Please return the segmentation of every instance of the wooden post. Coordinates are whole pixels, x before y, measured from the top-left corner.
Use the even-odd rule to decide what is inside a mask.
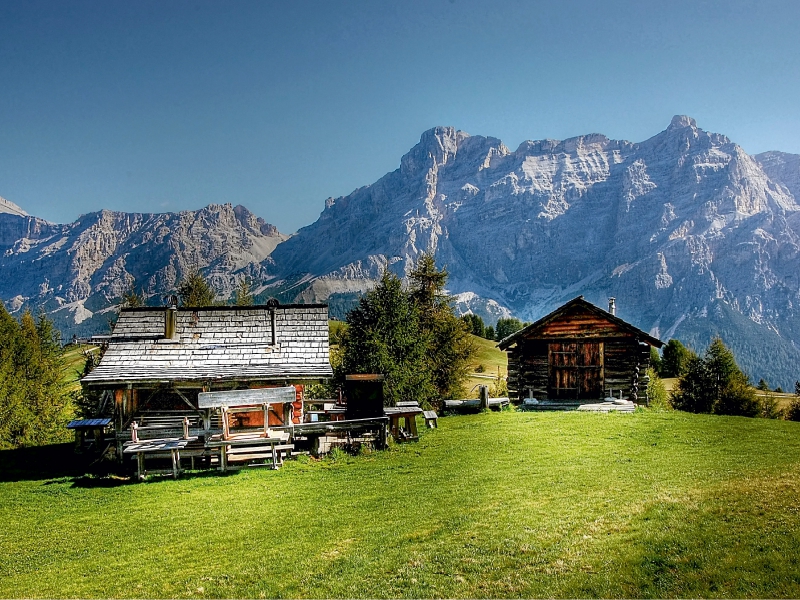
[[[137,480],[143,480],[145,475],[144,462],[144,454],[140,452],[136,454],[137,462]]]
[[[227,440],[230,438],[229,425],[228,420],[227,407],[223,406],[221,409],[222,421],[223,435],[223,439]]]
[[[489,390],[488,386],[483,385],[479,386],[480,409],[489,409]]]

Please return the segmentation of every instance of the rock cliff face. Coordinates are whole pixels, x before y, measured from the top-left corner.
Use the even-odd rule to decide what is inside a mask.
[[[133,281],[149,296],[158,296],[174,289],[177,281],[191,268],[200,267],[222,298],[227,297],[240,277],[247,276],[257,281],[266,277],[265,266],[273,249],[287,237],[243,206],[209,205],[202,210],[160,214],[144,214],[103,211],[83,215],[75,224],[55,225],[30,216],[0,214],[0,296],[10,310],[18,310],[25,306],[44,309],[51,313],[64,333],[95,333],[108,327],[104,315]]]
[[[328,199],[320,218],[274,251],[272,271],[284,281],[303,281],[295,297],[311,301],[364,290],[386,265],[402,276],[422,251],[433,252],[450,273],[450,291],[458,296],[460,307],[493,319],[508,311],[532,321],[580,293],[602,307],[615,295],[620,316],[664,339],[675,336],[702,350],[713,335],[721,335],[752,374],[784,387],[800,376],[800,317],[798,313],[800,274],[800,157],[775,152],[753,158],[723,135],[705,132],[689,117],[677,116],[665,131],[641,143],[617,141],[595,134],[570,139],[525,142],[512,152],[497,139],[475,136],[443,126],[424,133],[418,145],[402,158],[399,169],[345,197]]]
[[[480,314],[489,321],[512,314],[532,321],[579,294],[602,307],[610,296],[616,296],[619,316],[665,340],[675,336],[701,351],[715,334],[724,337],[750,375],[787,388],[800,374],[800,156],[771,151],[752,158],[725,136],[701,130],[692,118],[678,115],[664,131],[641,143],[612,140],[598,133],[565,140],[528,141],[512,151],[499,140],[441,127],[426,132],[393,172],[347,196],[328,199],[319,219],[289,239],[242,207],[212,205],[199,211],[154,215],[100,212],[82,216],[75,224],[57,225],[27,215],[18,206],[0,202],[0,297],[11,310],[42,306],[52,314],[66,335],[104,330],[106,312],[134,278],[154,299],[171,289],[191,266],[201,267],[223,298],[229,295],[238,278],[247,275],[258,284],[261,298],[276,294],[282,301],[329,301],[332,313],[342,315],[387,267],[403,277],[422,251],[432,252],[450,273],[449,287],[461,311]]]

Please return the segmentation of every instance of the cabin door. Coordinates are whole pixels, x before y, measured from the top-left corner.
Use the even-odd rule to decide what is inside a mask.
[[[599,342],[561,342],[549,344],[548,360],[549,380],[548,396],[553,399],[576,400],[600,399],[603,395],[603,344]]]

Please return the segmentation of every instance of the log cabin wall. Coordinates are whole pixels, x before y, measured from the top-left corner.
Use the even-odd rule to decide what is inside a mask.
[[[520,401],[529,396],[534,398],[585,401],[599,400],[612,394],[617,398],[622,391],[622,396],[643,403],[647,402],[645,372],[650,363],[650,345],[660,345],[660,341],[579,298],[525,329],[511,341],[499,344],[508,352],[508,384],[510,397]]]

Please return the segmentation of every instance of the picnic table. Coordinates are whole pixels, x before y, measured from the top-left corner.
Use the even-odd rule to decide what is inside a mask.
[[[159,455],[163,456],[169,453],[172,462],[172,466],[171,470],[151,470],[150,473],[161,473],[172,474],[174,478],[178,477],[182,471],[180,464],[180,450],[184,449],[189,443],[198,439],[197,437],[191,437],[187,438],[180,438],[158,439],[135,441],[126,442],[123,446],[123,454],[135,454],[137,462],[137,479],[144,479],[147,472],[145,469],[145,456],[155,456]]]

